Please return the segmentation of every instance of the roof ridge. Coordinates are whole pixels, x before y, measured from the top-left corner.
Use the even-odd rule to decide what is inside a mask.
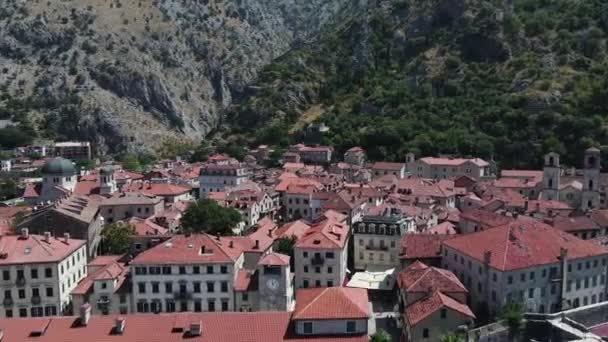
[[[326,287],[328,288],[324,288],[318,296],[317,296],[309,303],[302,309],[299,312],[299,314],[303,313],[305,311],[314,303],[326,293],[330,288],[331,287]]]
[[[423,273],[414,283],[405,290],[408,290],[413,287],[421,281],[426,274],[430,271],[431,267],[429,267],[425,269],[422,269]],[[419,271],[417,270],[412,270],[415,271]]]
[[[52,251],[40,241],[36,236],[33,235],[31,236],[36,243],[50,256],[54,255],[53,254]]]

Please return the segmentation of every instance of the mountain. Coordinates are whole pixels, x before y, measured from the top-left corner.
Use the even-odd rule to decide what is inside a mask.
[[[153,0],[76,0],[42,1],[1,0],[0,9],[0,118],[19,124],[17,131],[0,131],[0,140],[4,145],[21,142],[24,132],[37,133],[40,139],[83,139],[92,141],[100,153],[151,151],[166,141],[198,141],[221,122],[224,111],[237,99],[247,96],[248,85],[257,79],[258,71],[293,48],[313,39],[325,26],[349,16],[360,4],[351,0],[272,0]]]
[[[401,0],[385,1],[370,2],[359,14],[326,26],[314,42],[293,49],[263,69],[252,87],[256,92],[242,98],[228,112],[226,121],[232,124],[221,133],[226,141],[273,144],[277,149],[304,139],[305,127],[310,123],[325,123],[330,129],[320,142],[333,145],[341,152],[354,145],[364,146],[372,159],[402,160],[408,150],[424,155],[445,153],[493,158],[503,167],[530,167],[539,165],[543,153],[555,151],[563,155],[563,160],[570,165],[580,165],[584,149],[595,145],[608,152],[608,70],[606,41],[608,28],[608,4],[600,0]]]

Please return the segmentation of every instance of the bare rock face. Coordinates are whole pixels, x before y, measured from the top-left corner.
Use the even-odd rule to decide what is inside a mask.
[[[199,140],[220,123],[224,110],[245,94],[261,69],[300,43],[310,41],[324,28],[357,8],[359,4],[350,0],[273,0],[213,0],[191,1],[163,0],[153,1],[93,0],[33,1],[4,0],[0,9],[0,108],[10,111],[16,102],[26,109],[24,113],[43,135],[52,138],[90,139],[100,152],[139,151],[152,150],[169,137],[183,137]]]

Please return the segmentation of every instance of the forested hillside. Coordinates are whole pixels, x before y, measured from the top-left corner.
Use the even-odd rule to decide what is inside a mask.
[[[309,122],[324,122],[331,128],[324,142],[335,146],[340,152],[354,145],[360,145],[367,149],[370,158],[402,160],[407,150],[424,155],[446,153],[494,158],[504,167],[526,167],[539,165],[542,154],[550,150],[560,153],[567,164],[578,165],[585,148],[593,145],[606,149],[608,142],[608,66],[606,40],[608,29],[608,4],[600,0],[521,0],[507,1],[457,0],[395,0],[369,3],[365,12],[327,28],[321,38],[292,51],[264,69],[248,97],[235,106],[224,120],[228,128],[222,136],[232,142],[270,143],[278,148],[299,140],[302,128]]]

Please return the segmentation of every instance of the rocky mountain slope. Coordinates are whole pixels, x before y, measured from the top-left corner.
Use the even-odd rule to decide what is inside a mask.
[[[45,1],[0,0],[0,119],[10,119],[37,130],[41,138],[58,139],[66,138],[92,140],[100,152],[143,151],[153,149],[168,139],[186,139],[199,140],[222,121],[222,114],[228,106],[251,91],[247,86],[257,78],[259,70],[294,47],[313,40],[319,31],[335,22],[351,16],[362,5],[356,0],[272,0],[67,0]]]
[[[352,145],[361,145],[367,149],[371,158],[401,160],[407,151],[425,154],[447,153],[495,158],[506,167],[528,167],[538,165],[542,154],[551,150],[561,153],[565,162],[575,165],[580,163],[584,149],[594,145],[608,151],[608,67],[606,42],[608,27],[608,3],[598,0],[377,0],[360,15],[339,22],[324,31],[316,42],[291,51],[264,69],[256,84],[257,92],[246,97],[231,110],[226,120],[236,125],[225,132],[229,140],[273,144],[278,149],[303,138],[302,128],[309,122],[325,122],[331,129],[321,142],[334,144],[340,153]]]

